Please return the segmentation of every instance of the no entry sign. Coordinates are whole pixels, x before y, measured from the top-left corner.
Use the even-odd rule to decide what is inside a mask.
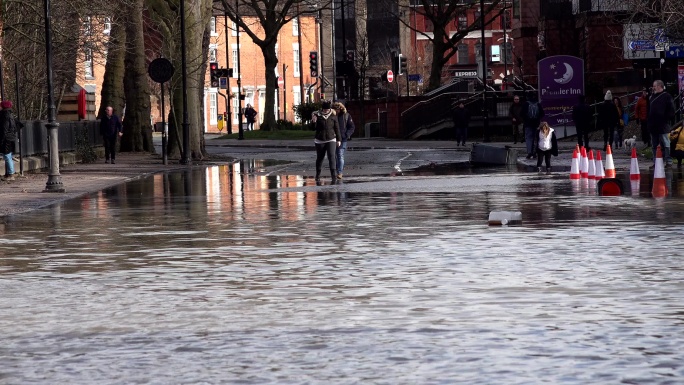
[[[393,82],[393,77],[394,79],[393,72],[392,70],[388,70],[387,73],[387,80],[389,83]]]

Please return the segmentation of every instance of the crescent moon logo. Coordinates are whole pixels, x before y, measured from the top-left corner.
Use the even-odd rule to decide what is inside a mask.
[[[566,71],[562,76],[562,77],[557,79],[553,79],[556,83],[561,84],[565,84],[569,83],[572,79],[574,75],[574,72],[572,67],[567,63],[563,63],[565,67]]]

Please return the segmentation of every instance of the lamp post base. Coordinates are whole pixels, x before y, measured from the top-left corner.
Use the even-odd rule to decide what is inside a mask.
[[[50,175],[46,184],[46,188],[42,191],[45,192],[58,193],[62,193],[66,192],[66,191],[63,184],[61,180],[61,176],[59,175]]]

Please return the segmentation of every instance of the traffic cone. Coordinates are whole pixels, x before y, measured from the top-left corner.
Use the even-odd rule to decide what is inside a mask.
[[[595,180],[596,170],[594,158],[593,153],[595,152],[591,149],[588,154],[588,178],[591,182],[591,180]]]
[[[588,178],[588,162],[586,150],[584,146],[583,147],[582,145],[580,155],[581,153],[580,162],[580,174],[581,178],[585,179]]]
[[[601,156],[601,151],[597,149],[597,155],[595,163],[596,169],[595,179],[598,180],[605,178],[605,174],[603,166],[603,164]]]
[[[668,192],[665,173],[661,147],[658,145],[657,147],[653,180],[652,195],[655,198],[659,198],[667,196]]]
[[[638,163],[636,148],[632,148],[631,158],[630,173],[630,180],[640,180],[640,173]]]
[[[577,147],[573,152],[573,156],[572,160],[571,167],[570,179],[575,180],[580,178],[579,163],[578,152]]]
[[[606,155],[605,176],[607,178],[614,178],[616,177],[615,168],[613,160],[612,152],[610,144],[608,144],[606,148]]]

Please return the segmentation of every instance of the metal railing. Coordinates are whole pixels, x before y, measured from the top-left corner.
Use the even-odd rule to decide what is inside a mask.
[[[59,150],[65,152],[77,150],[77,138],[83,134],[85,128],[85,138],[90,145],[95,146],[103,145],[102,138],[99,133],[99,121],[83,121],[81,122],[61,122],[58,129]],[[47,130],[45,121],[22,121],[24,127],[19,130],[18,134],[21,156],[34,156],[47,154],[49,151]]]

